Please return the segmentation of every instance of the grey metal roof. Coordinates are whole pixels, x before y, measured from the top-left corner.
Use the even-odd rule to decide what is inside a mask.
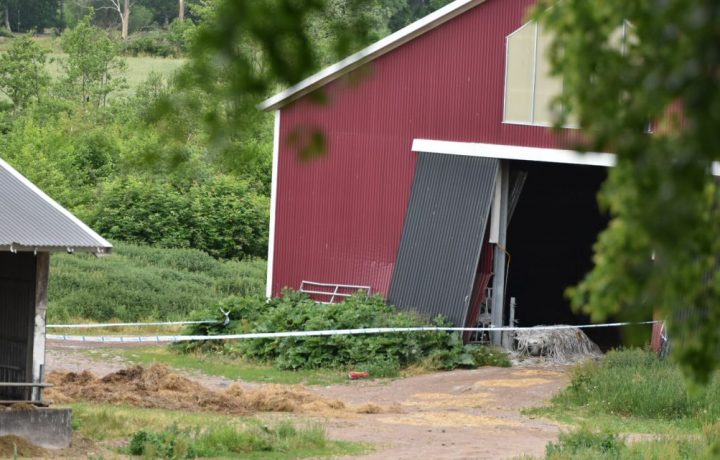
[[[409,205],[403,229],[400,246],[388,297],[389,302],[404,310],[413,310],[433,319],[440,313],[458,327],[465,325],[492,201],[499,161],[495,159],[425,153],[421,152],[418,159]]]
[[[0,158],[0,251],[82,251],[100,254],[110,252],[112,245],[52,199],[8,164]]]

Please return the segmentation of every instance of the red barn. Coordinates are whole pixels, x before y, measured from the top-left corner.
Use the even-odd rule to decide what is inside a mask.
[[[430,316],[442,314],[457,325],[507,324],[510,298],[517,298],[519,325],[559,322],[573,323],[584,319],[573,316],[562,293],[591,269],[592,244],[608,219],[597,208],[595,195],[615,157],[608,154],[578,154],[567,148],[576,132],[570,127],[559,133],[552,131],[549,103],[563,83],[548,76],[548,64],[544,57],[548,39],[540,27],[526,16],[534,0],[458,0],[265,101],[260,108],[276,112],[267,296],[278,296],[284,287],[299,289],[304,282],[370,287],[401,308],[417,310]],[[324,155],[305,160],[298,148],[315,133],[321,132],[326,142]],[[304,288],[323,290],[319,285],[305,283]],[[323,91],[323,104],[314,94]]]

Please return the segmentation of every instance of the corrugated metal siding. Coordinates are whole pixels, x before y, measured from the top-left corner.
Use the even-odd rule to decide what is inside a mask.
[[[487,158],[479,158],[420,153],[397,261],[388,297],[388,301],[402,309],[414,310],[430,318],[442,314],[456,326],[464,325],[467,317],[493,195],[499,160]]]
[[[32,380],[28,363],[32,353],[32,342],[33,318],[35,295],[35,257],[29,253],[0,253],[0,382],[26,382]],[[19,389],[0,388],[0,399],[20,399],[24,397],[27,390]]]
[[[282,109],[280,132],[275,246],[272,291],[276,296],[284,286],[298,288],[302,280],[368,285],[376,292],[387,293],[397,254],[417,157],[411,150],[412,139],[420,138],[558,148],[563,142],[548,128],[502,124],[506,36],[525,22],[527,9],[534,0],[489,0],[475,8],[378,59],[349,77],[335,81],[326,87],[327,105],[318,104],[305,97]],[[326,136],[328,148],[326,156],[310,161],[301,161],[289,139],[303,127],[319,128]]]
[[[16,175],[10,167],[0,161],[0,231],[0,247],[18,246],[22,249],[35,247],[44,248],[57,248],[63,250],[69,247],[77,249],[88,248],[94,251],[98,248],[109,249],[109,244],[104,240],[81,226]]]

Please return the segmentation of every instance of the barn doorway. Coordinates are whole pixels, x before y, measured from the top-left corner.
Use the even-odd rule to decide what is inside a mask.
[[[607,167],[518,161],[511,161],[510,165],[511,171],[525,171],[528,175],[507,229],[507,249],[511,256],[509,265],[505,299],[515,298],[517,302],[515,317],[519,326],[528,326],[558,324],[586,324],[590,322],[589,316],[574,314],[564,293],[567,287],[577,284],[592,268],[592,249],[599,233],[607,226],[609,219],[598,207],[597,194],[607,175]],[[616,328],[586,329],[588,336],[602,348],[606,349],[621,344],[619,333]]]

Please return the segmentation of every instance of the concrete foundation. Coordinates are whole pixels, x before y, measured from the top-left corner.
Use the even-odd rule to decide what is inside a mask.
[[[0,410],[0,436],[9,435],[16,435],[40,447],[54,449],[70,447],[72,434],[71,423],[72,409],[39,408],[35,410]]]

